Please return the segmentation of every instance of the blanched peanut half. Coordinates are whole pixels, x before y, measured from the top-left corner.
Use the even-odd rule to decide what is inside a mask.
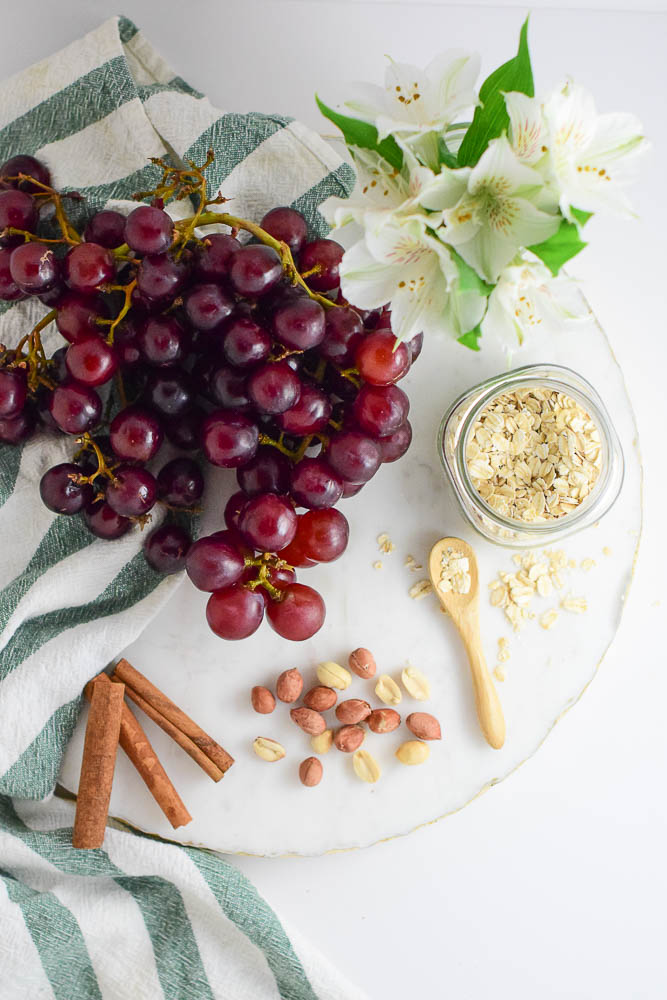
[[[275,762],[285,757],[285,749],[281,744],[274,740],[267,738],[259,737],[254,740],[253,747],[254,751],[258,757],[268,762]]]
[[[377,782],[381,775],[381,770],[377,761],[373,758],[371,754],[364,750],[357,750],[353,757],[353,767],[356,775],[363,781],[369,783],[373,783]]]
[[[425,701],[430,697],[430,686],[428,681],[424,674],[416,668],[412,666],[408,666],[402,670],[401,678],[403,685],[410,696],[416,700]]]
[[[383,674],[378,679],[375,688],[375,694],[384,703],[390,705],[397,705],[402,699],[402,693],[397,683],[388,674]]]
[[[349,671],[340,665],[332,661],[328,661],[318,665],[316,672],[320,684],[341,690],[347,689],[352,681],[352,676]]]
[[[322,733],[312,736],[310,742],[314,752],[321,755],[328,753],[333,743],[333,731],[330,729],[325,729]]]
[[[395,755],[400,762],[405,765],[418,765],[424,763],[428,758],[430,754],[430,748],[428,744],[417,740],[411,740],[403,743],[396,751]]]

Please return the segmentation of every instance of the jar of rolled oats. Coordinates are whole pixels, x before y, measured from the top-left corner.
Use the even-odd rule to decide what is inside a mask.
[[[566,367],[542,364],[523,367],[490,379],[468,390],[455,401],[443,418],[438,434],[438,448],[444,468],[467,519],[486,539],[505,546],[534,547],[552,543],[599,520],[617,498],[623,481],[624,463],[621,446],[606,409],[594,388],[581,376]]]

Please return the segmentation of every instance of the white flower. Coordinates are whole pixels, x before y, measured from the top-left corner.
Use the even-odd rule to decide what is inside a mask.
[[[522,247],[528,247],[546,240],[558,229],[560,217],[541,210],[533,202],[542,195],[544,188],[543,178],[536,170],[521,164],[505,135],[491,141],[476,165],[452,170],[445,168],[421,198],[424,207],[443,211],[444,227],[438,230],[439,239],[453,246],[484,280],[494,283],[505,266]]]
[[[474,105],[476,101],[474,86],[479,72],[480,60],[478,55],[454,50],[449,50],[434,58],[425,69],[390,61],[386,71],[384,87],[371,84],[357,84],[358,99],[346,102],[347,106],[376,125],[380,140],[391,133],[407,139],[431,131],[441,132],[454,120],[459,112]]]
[[[487,302],[483,296],[465,293],[455,307],[450,301],[450,290],[454,291],[458,278],[458,270],[447,248],[426,232],[425,225],[417,219],[402,222],[392,221],[376,231],[367,230],[365,237],[345,253],[341,267],[341,285],[344,297],[363,310],[377,308],[389,302],[391,306],[393,330],[399,340],[408,339],[420,332],[445,332],[458,336],[475,326],[483,314]]]
[[[542,103],[539,99],[530,97],[520,92],[509,92],[504,94],[505,105],[510,121],[510,126],[508,135],[514,152],[519,160],[526,165],[533,166],[546,156],[548,150],[547,144],[547,128],[544,120]]]
[[[489,296],[487,312],[481,324],[483,336],[498,338],[509,351],[514,351],[523,345],[530,334],[538,331],[543,324],[552,333],[555,325],[562,325],[563,318],[573,316],[567,304],[571,281],[565,277],[553,278],[548,268],[537,258],[532,255],[523,255],[502,271],[496,286]]]
[[[571,220],[571,207],[587,211],[609,210],[621,215],[632,215],[629,201],[621,189],[622,185],[633,179],[635,166],[639,157],[650,145],[643,136],[641,123],[634,115],[622,113],[597,114],[592,96],[581,86],[568,82],[545,101],[544,111],[548,129],[548,144],[552,168],[560,193],[560,205],[563,215]]]
[[[318,209],[330,225],[340,228],[353,221],[369,229],[376,229],[399,216],[405,220],[415,216],[427,218],[418,201],[420,195],[432,183],[434,175],[428,168],[421,166],[407,149],[404,155],[404,165],[401,171],[394,168],[376,152],[364,149],[354,149],[353,153],[357,175],[355,187],[349,198],[329,197]],[[435,225],[441,221],[438,216]]]

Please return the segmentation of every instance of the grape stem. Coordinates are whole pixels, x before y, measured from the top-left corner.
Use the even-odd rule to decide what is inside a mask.
[[[68,220],[62,203],[63,195],[50,186],[43,183],[30,175],[19,173],[17,178],[21,181],[26,180],[40,189],[32,196],[53,202],[56,217],[62,233],[62,240],[54,241],[40,240],[40,242],[64,242],[72,246],[80,244],[82,240],[80,236],[70,224]]]
[[[272,568],[282,569],[283,568],[294,569],[288,563],[272,553],[265,552],[260,556],[256,558],[252,557],[245,557],[244,561],[246,566],[258,566],[258,574],[257,578],[244,584],[247,588],[254,591],[260,586],[264,587],[274,601],[282,601],[284,597],[284,592],[270,582],[269,575],[269,570]]]
[[[57,312],[54,308],[42,318],[29,333],[22,338],[15,349],[9,352],[12,358],[7,367],[20,367],[26,370],[29,389],[33,391],[41,384],[54,389],[54,384],[44,373],[52,363],[47,357],[41,339],[41,331],[57,318]],[[23,349],[27,344],[27,353],[23,354]]]
[[[130,310],[132,302],[132,294],[137,285],[137,279],[135,278],[126,285],[106,285],[101,287],[104,292],[121,291],[124,293],[124,303],[115,319],[111,320],[105,319],[97,319],[98,325],[109,326],[109,330],[107,335],[106,340],[109,345],[113,345],[115,331]]]
[[[117,465],[107,463],[106,459],[99,446],[88,431],[75,440],[81,446],[75,457],[75,459],[84,451],[92,449],[95,454],[98,464],[98,468],[87,477],[79,473],[71,473],[68,477],[79,484],[92,484],[98,476],[102,475],[108,478],[111,482],[115,482],[115,477],[112,471]]]
[[[301,460],[314,439],[320,436],[315,434],[304,437],[297,449],[291,449],[286,446],[283,440],[284,436],[282,433],[277,440],[261,432],[259,438],[259,443],[265,445],[275,448],[296,463]]]

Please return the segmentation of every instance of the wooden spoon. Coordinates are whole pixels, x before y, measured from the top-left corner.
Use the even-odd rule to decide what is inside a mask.
[[[505,722],[499,698],[488,671],[483,653],[479,621],[479,581],[476,557],[470,545],[457,537],[447,537],[439,540],[432,548],[429,560],[429,569],[432,585],[443,607],[453,620],[466,647],[472,675],[477,713],[482,730],[487,741],[493,748],[500,749],[505,741]],[[468,593],[462,594],[451,591],[443,592],[438,585],[441,581],[442,555],[448,547],[468,558],[471,586]]]

